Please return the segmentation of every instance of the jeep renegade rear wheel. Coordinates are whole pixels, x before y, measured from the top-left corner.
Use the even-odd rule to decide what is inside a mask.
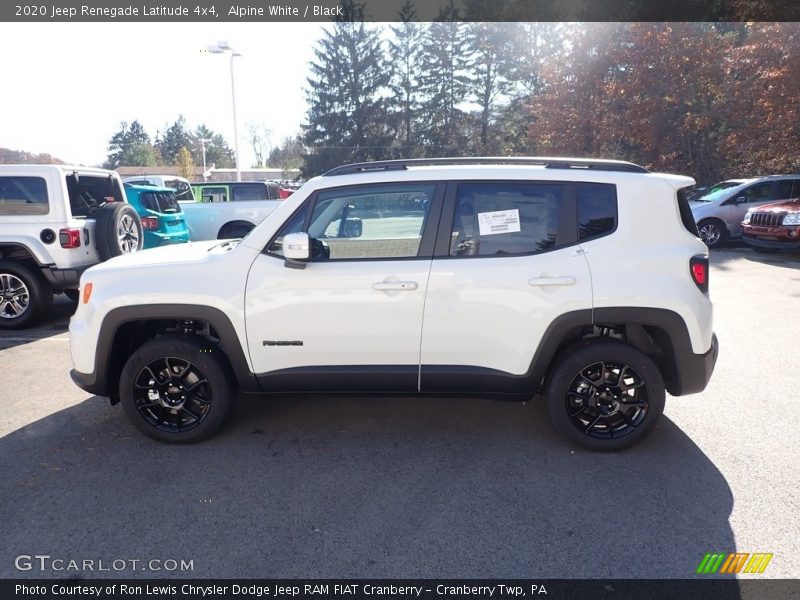
[[[557,430],[569,440],[587,449],[598,451],[620,451],[637,443],[651,430],[663,412],[665,397],[665,386],[658,368],[649,357],[624,342],[606,339],[585,340],[567,349],[548,378],[545,388],[545,395],[550,417]]]
[[[213,435],[225,422],[234,404],[236,391],[228,363],[217,347],[201,339],[177,336],[165,336],[146,343],[132,354],[122,370],[119,390],[121,402],[128,418],[140,431],[157,440],[176,443],[187,443],[201,441]]]

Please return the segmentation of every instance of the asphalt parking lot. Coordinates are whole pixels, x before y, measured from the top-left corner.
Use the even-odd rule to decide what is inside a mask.
[[[730,247],[712,254],[711,290],[721,351],[714,377],[704,394],[669,400],[661,425],[642,445],[621,454],[601,455],[570,448],[553,430],[540,403],[519,404],[471,398],[243,397],[224,432],[204,444],[180,447],[163,445],[141,436],[127,422],[120,407],[82,391],[70,382],[66,298],[57,302],[52,318],[35,330],[0,333],[0,519],[3,524],[0,564],[1,577],[183,576],[188,577],[539,577],[688,578],[707,552],[769,552],[775,555],[762,577],[784,578],[800,576],[800,510],[797,376],[800,365],[800,255],[758,255],[746,248]],[[141,571],[142,565],[117,572],[18,571],[15,557],[39,554],[67,560],[192,560],[191,572]]]

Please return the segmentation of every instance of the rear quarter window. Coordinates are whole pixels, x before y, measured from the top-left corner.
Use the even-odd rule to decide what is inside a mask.
[[[615,230],[617,225],[617,201],[616,186],[612,184],[586,183],[579,183],[576,190],[578,230],[578,237],[580,241],[588,240],[609,234]]]
[[[49,213],[49,202],[45,178],[26,176],[1,176],[0,181],[0,215],[6,216],[25,215],[43,215]]]
[[[694,217],[689,205],[686,192],[687,188],[678,189],[677,196],[678,207],[682,223],[686,230],[690,232],[693,236],[699,237],[699,233],[697,227]]]

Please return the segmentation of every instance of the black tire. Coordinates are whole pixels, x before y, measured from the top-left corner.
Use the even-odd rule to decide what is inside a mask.
[[[122,371],[119,384],[119,396],[127,417],[139,431],[156,440],[173,443],[192,443],[207,439],[219,430],[231,412],[236,398],[236,388],[228,361],[217,346],[197,337],[171,335],[157,338],[146,343],[131,354]]]
[[[665,399],[665,384],[657,365],[646,355],[624,342],[610,339],[593,339],[580,342],[568,348],[560,355],[547,378],[545,385],[545,397],[551,420],[558,431],[574,444],[593,451],[618,451],[634,445],[643,439],[654,426],[663,412]]]
[[[221,228],[216,239],[234,239],[241,238],[248,234],[255,226],[251,223],[243,221],[238,221],[234,222],[228,223]]]
[[[64,295],[74,304],[76,305],[79,303],[80,295],[80,290],[78,289],[70,288],[63,291]]]
[[[19,329],[31,326],[37,319],[47,313],[52,304],[53,296],[53,291],[42,275],[34,268],[20,262],[5,260],[0,260],[0,329]]]
[[[727,228],[723,222],[718,219],[710,218],[699,221],[697,225],[700,237],[705,244],[710,248],[719,248],[728,238],[729,234]]]
[[[778,252],[780,250],[777,248],[772,248],[756,246],[752,246],[754,250],[758,253],[769,254],[773,254]]]
[[[122,202],[111,202],[100,206],[96,214],[95,235],[96,245],[100,259],[104,261],[114,257],[135,252],[142,249],[143,243],[143,230],[140,218],[134,208],[129,204]]]

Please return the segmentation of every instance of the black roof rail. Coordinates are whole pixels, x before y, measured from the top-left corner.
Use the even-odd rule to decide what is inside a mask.
[[[521,165],[540,166],[553,169],[580,169],[640,173],[649,173],[647,169],[633,163],[624,161],[574,158],[544,157],[458,157],[454,158],[427,158],[372,161],[342,165],[326,172],[323,177],[382,171],[405,170],[413,166],[504,165]]]

